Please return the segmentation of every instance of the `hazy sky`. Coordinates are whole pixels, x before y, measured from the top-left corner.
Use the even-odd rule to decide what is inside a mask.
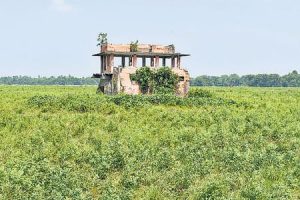
[[[127,43],[137,39],[142,43],[175,44],[177,51],[192,54],[191,57],[183,58],[183,65],[190,71],[192,76],[206,74],[215,75],[236,73],[241,74],[274,73],[285,74],[295,69],[300,71],[300,0],[148,0],[25,0],[0,0],[0,76],[11,75],[26,75],[37,76],[64,75],[89,76],[99,71],[99,60],[91,55],[98,51],[96,38],[99,32],[107,32],[110,43]]]

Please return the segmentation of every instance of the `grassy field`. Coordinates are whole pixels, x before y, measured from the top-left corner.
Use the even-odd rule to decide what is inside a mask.
[[[23,86],[0,86],[0,199],[300,199],[300,89],[282,88],[204,88],[211,95],[183,100],[171,97],[139,97],[122,96],[110,97],[95,94],[96,87]]]

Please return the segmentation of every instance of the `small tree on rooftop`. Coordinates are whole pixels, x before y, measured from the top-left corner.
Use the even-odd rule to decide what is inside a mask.
[[[102,44],[107,44],[108,40],[107,39],[107,33],[102,33],[102,32],[98,34],[98,38],[97,39],[98,43],[97,46],[104,45]]]
[[[134,43],[133,40],[130,44],[130,52],[137,52],[138,50],[138,42],[140,41],[136,40]]]
[[[174,44],[170,44],[169,46],[168,44],[169,49],[173,51],[175,51],[175,45]]]

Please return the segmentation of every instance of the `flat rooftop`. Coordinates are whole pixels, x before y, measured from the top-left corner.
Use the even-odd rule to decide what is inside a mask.
[[[170,58],[186,56],[190,56],[190,54],[186,54],[178,53],[175,52],[175,46],[173,45],[168,45],[146,44],[102,44],[99,53],[92,55],[94,56],[98,56],[113,55],[116,57],[132,57],[130,56],[144,57],[149,58],[158,56],[162,58]]]
[[[103,52],[92,55],[93,56],[97,56],[112,55],[112,54],[116,57],[121,57],[125,56],[126,57],[130,57],[134,55],[136,55],[138,57],[149,57],[149,58],[153,57],[158,56],[162,58],[168,58],[177,57],[190,56],[190,54],[174,53],[162,53],[144,52],[121,52],[109,51],[105,51],[107,52]]]

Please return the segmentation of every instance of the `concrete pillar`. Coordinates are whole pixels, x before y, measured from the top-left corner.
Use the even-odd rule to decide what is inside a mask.
[[[108,71],[110,67],[110,57],[108,54],[106,57],[106,71]]]
[[[145,67],[146,65],[146,57],[142,57],[142,66]]]
[[[137,56],[135,55],[134,54],[132,59],[133,65],[133,67],[137,67]]]
[[[103,57],[103,72],[105,72],[107,68],[107,57],[105,54]]]
[[[181,66],[181,57],[179,55],[177,58],[177,68],[180,68]]]
[[[162,66],[166,66],[166,58],[164,58],[166,57],[162,58]]]
[[[159,56],[156,56],[155,59],[155,67],[159,67]]]
[[[171,59],[171,67],[174,68],[175,66],[175,58],[173,56]]]
[[[104,70],[110,73],[112,73],[113,69],[114,61],[114,55],[110,54],[112,55],[107,55],[106,58],[106,70]]]
[[[122,67],[125,67],[125,56],[122,56]]]
[[[101,64],[100,68],[100,72],[103,73],[104,71],[104,57],[102,56],[100,56],[100,64]]]
[[[154,57],[151,57],[151,65],[150,63],[151,67],[154,67]]]
[[[109,70],[112,74],[113,71],[114,63],[114,56],[112,53],[109,57]]]
[[[132,66],[132,55],[131,57],[130,55],[129,60],[128,66]]]

